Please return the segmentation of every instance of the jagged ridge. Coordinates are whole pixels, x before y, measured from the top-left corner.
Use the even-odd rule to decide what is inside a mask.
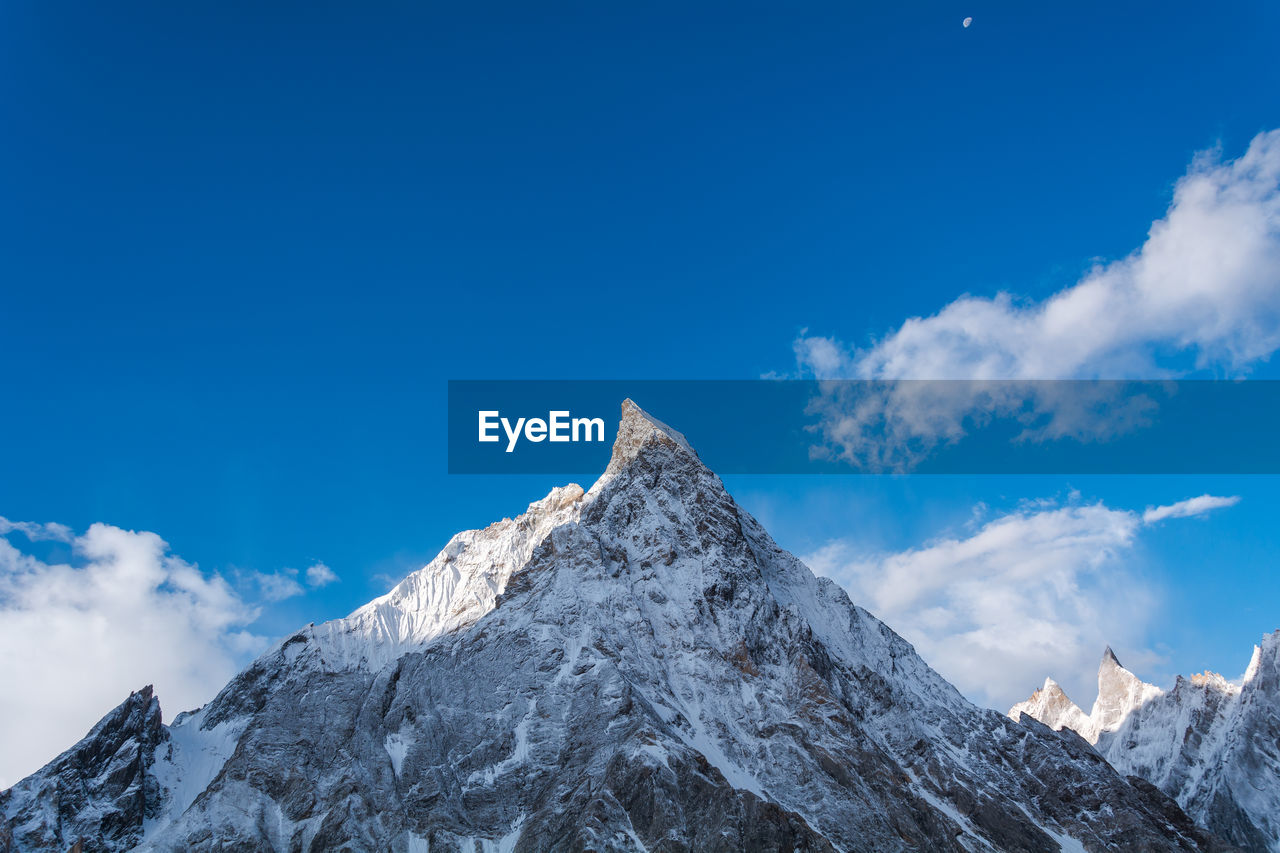
[[[1256,646],[1244,678],[1236,684],[1211,671],[1178,680],[1168,693],[1142,681],[1122,666],[1108,647],[1099,666],[1099,697],[1087,717],[1051,680],[1028,700],[1010,709],[1013,719],[1025,714],[1055,729],[1073,729],[1092,744],[1119,772],[1145,779],[1175,799],[1202,826],[1247,850],[1280,851],[1280,719],[1280,632],[1274,632]]]

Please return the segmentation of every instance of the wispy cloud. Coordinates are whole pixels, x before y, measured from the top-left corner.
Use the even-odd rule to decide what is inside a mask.
[[[277,602],[306,594],[307,588],[318,589],[338,581],[339,577],[335,571],[323,562],[316,562],[301,573],[297,568],[285,568],[272,572],[251,571],[237,573],[241,584],[248,583],[257,589],[262,599],[268,602]]]
[[[852,597],[912,642],[925,659],[973,700],[1000,710],[1018,701],[1049,672],[1092,673],[1099,651],[1108,644],[1133,650],[1127,657],[1139,666],[1160,660],[1157,654],[1144,646],[1146,631],[1161,599],[1160,590],[1132,567],[1132,552],[1146,515],[1097,503],[1082,505],[1074,495],[1066,504],[1040,501],[974,526],[960,534],[943,536],[903,552],[867,554],[847,540],[834,541],[803,559],[812,568],[844,585]],[[1233,503],[1234,499],[1204,496],[1159,509],[1177,510],[1160,517],[1182,517]],[[1085,677],[1064,686],[1071,696],[1089,697],[1094,686]]]
[[[74,537],[73,531],[67,526],[55,523],[15,522],[0,516],[0,537],[15,532],[20,534],[32,541],[57,541],[67,543],[71,542]]]
[[[1144,523],[1151,524],[1170,518],[1183,518],[1201,515],[1216,509],[1234,506],[1240,501],[1240,496],[1215,496],[1206,494],[1200,496],[1177,502],[1173,504],[1147,508],[1142,517]]]
[[[823,379],[1163,379],[1198,369],[1238,377],[1280,348],[1280,129],[1257,135],[1239,159],[1222,161],[1217,151],[1200,153],[1176,186],[1166,215],[1152,224],[1146,241],[1128,257],[1096,266],[1073,285],[1040,302],[1002,292],[992,297],[962,296],[929,317],[914,317],[867,348],[858,348],[833,337],[803,333],[793,344],[800,374]],[[869,416],[898,429],[906,441],[949,441],[965,431],[965,419],[988,414],[1001,403],[968,393],[949,397],[939,389],[944,383],[931,383],[923,388],[893,389],[897,399],[852,409],[837,399],[820,400],[821,427],[827,448],[854,461],[866,454],[866,441],[885,442],[884,423],[864,423]],[[1054,411],[1064,400],[1035,400],[1041,410]]]
[[[307,568],[305,575],[308,586],[315,588],[320,588],[326,586],[339,580],[338,575],[328,566],[322,562],[318,562]]]
[[[253,571],[249,576],[257,587],[262,598],[268,602],[277,602],[305,594],[304,588],[297,579],[298,569],[283,569],[275,572],[267,572]]]

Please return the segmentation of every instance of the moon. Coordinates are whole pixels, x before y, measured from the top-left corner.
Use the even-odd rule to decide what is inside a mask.
[[[973,18],[971,17],[965,17],[962,22],[962,26],[967,29],[972,24]]]

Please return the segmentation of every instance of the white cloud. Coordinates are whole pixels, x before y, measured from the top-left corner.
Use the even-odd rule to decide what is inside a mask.
[[[263,600],[269,602],[277,602],[305,594],[306,590],[298,578],[301,574],[307,586],[313,589],[320,588],[339,580],[338,575],[328,566],[322,562],[317,562],[301,573],[298,569],[286,568],[273,572],[254,571],[247,573],[248,580],[257,587]]]
[[[1240,501],[1240,496],[1215,496],[1207,494],[1168,505],[1147,508],[1142,517],[1144,523],[1149,524],[1155,523],[1165,519],[1190,517],[1204,514],[1212,510],[1234,506]]]
[[[1211,152],[1201,153],[1175,187],[1173,200],[1164,218],[1152,224],[1146,242],[1128,258],[1097,267],[1072,286],[1041,302],[1026,302],[1004,292],[992,298],[962,296],[932,316],[913,318],[869,349],[856,352],[829,338],[803,336],[795,343],[799,362],[819,377],[964,379],[1149,378],[1170,375],[1158,360],[1163,352],[1192,352],[1198,365],[1238,372],[1280,348],[1280,129],[1257,135],[1241,158],[1220,163]]]
[[[802,333],[793,346],[801,373],[821,379],[1158,379],[1185,375],[1189,367],[1239,377],[1280,348],[1280,129],[1255,136],[1243,157],[1223,163],[1214,152],[1200,153],[1175,187],[1172,202],[1164,217],[1152,224],[1145,243],[1125,259],[1098,265],[1074,284],[1044,301],[1030,301],[1005,292],[992,297],[962,296],[929,317],[913,317],[867,349],[856,349],[832,337]],[[830,398],[816,406],[827,447],[854,462],[866,454],[868,440],[883,441],[885,426],[902,431],[905,444],[922,439],[946,443],[964,432],[966,419],[991,415],[1019,402],[965,391],[951,397],[933,382],[920,387],[892,389],[894,400],[861,400],[853,407]],[[1056,413],[1042,437],[1071,434],[1081,413],[1096,421],[1096,411],[1071,391],[1065,400],[1034,399],[1035,409]],[[1142,400],[1135,410],[1121,412],[1120,424],[1142,417]],[[1082,411],[1062,413],[1064,404]]]
[[[0,515],[0,537],[16,531],[32,541],[58,541],[66,543],[71,541],[74,535],[72,530],[64,525],[53,523],[14,522]]]
[[[988,521],[963,535],[944,537],[899,553],[863,554],[846,541],[836,541],[804,559],[812,569],[841,583],[856,600],[912,642],[926,660],[975,702],[1002,710],[1026,697],[1050,673],[1079,673],[1081,677],[1063,685],[1070,695],[1086,704],[1095,689],[1090,676],[1105,645],[1130,650],[1125,659],[1136,666],[1158,662],[1158,655],[1143,646],[1146,630],[1159,602],[1158,591],[1128,565],[1142,519],[1137,513],[1096,504],[1049,505],[1038,503]]]
[[[305,590],[297,579],[298,573],[296,569],[283,569],[276,572],[266,573],[258,571],[252,572],[250,576],[258,588],[263,599],[269,602],[276,602],[304,594]]]
[[[169,552],[169,545],[154,533],[131,531],[105,524],[94,524],[80,537],[65,525],[13,522],[0,516],[0,683],[8,688],[0,692],[0,789],[10,786],[82,738],[96,721],[134,690],[153,683],[167,719],[207,702],[269,640],[248,630],[260,614],[258,602],[246,600],[218,573],[207,573]],[[261,602],[275,602],[304,593],[296,568],[272,573],[252,572],[238,576],[244,589],[257,589]],[[52,540],[72,545],[70,563],[45,562],[24,544]],[[306,583],[313,588],[337,581],[336,573],[319,561],[305,571]]]
[[[319,588],[338,581],[339,577],[331,568],[322,562],[318,562],[308,568],[305,573],[307,584],[313,588]]]
[[[134,689],[153,683],[167,716],[203,703],[236,672],[246,656],[260,649],[266,641],[245,630],[258,614],[218,574],[210,574],[172,554],[160,536],[96,523],[78,538],[61,526],[4,523],[0,531],[71,541],[75,564],[47,563],[18,547],[22,540],[0,537],[0,682],[7,686],[0,693],[0,789],[38,768],[85,735],[93,724]]]

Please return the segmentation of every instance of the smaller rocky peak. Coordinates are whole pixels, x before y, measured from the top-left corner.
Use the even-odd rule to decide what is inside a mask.
[[[78,843],[86,850],[132,849],[141,840],[144,822],[159,815],[165,795],[151,772],[157,748],[169,735],[162,724],[160,706],[150,685],[135,692],[104,716],[81,741],[9,790],[0,801],[0,826],[6,826],[15,849],[71,848]]]
[[[162,736],[161,710],[152,685],[148,685],[132,693],[100,720],[82,741],[73,748],[79,762],[84,763],[96,760],[109,760],[123,743],[134,739],[142,744],[154,745]]]
[[[1207,669],[1202,673],[1194,673],[1190,675],[1189,680],[1194,687],[1218,690],[1220,692],[1227,692],[1230,687],[1228,680],[1219,673]]]
[[[1008,713],[1013,720],[1018,720],[1021,714],[1025,714],[1056,730],[1067,728],[1080,732],[1087,728],[1088,719],[1083,712],[1068,696],[1058,683],[1051,678],[1046,678],[1043,686],[1037,690],[1026,700],[1013,706]]]

